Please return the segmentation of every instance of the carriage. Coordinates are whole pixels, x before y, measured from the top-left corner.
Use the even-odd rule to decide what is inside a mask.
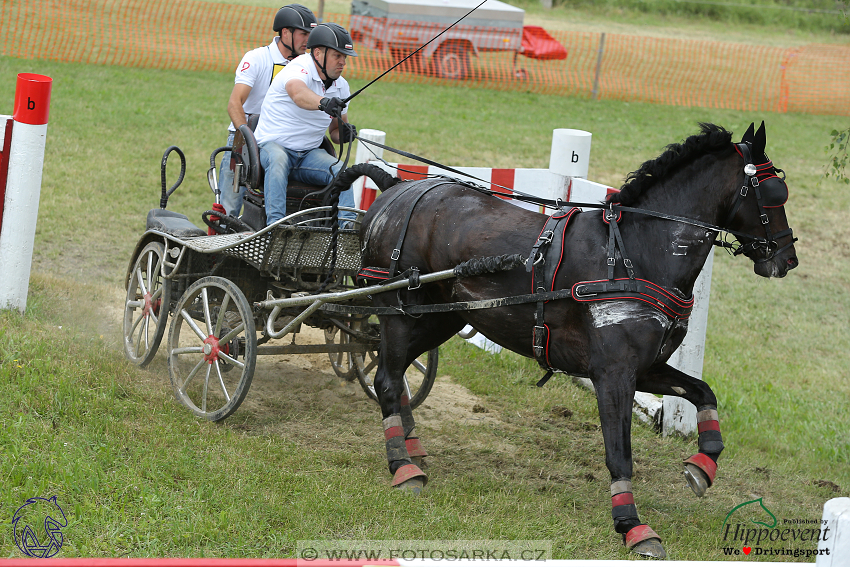
[[[342,172],[329,190],[330,201],[302,211],[296,191],[288,190],[296,210],[277,223],[234,230],[237,219],[227,217],[228,231],[210,210],[201,218],[220,235],[206,235],[184,216],[165,211],[168,196],[179,184],[162,193],[160,208],[148,214],[148,228],[136,248],[128,275],[124,327],[125,352],[138,365],[148,364],[163,336],[167,314],[173,315],[166,350],[175,395],[196,414],[214,420],[226,418],[246,396],[257,354],[328,352],[340,377],[355,376],[381,407],[388,466],[394,487],[420,492],[429,476],[419,467],[427,454],[418,437],[412,410],[431,390],[437,362],[437,348],[468,324],[501,346],[536,360],[545,371],[540,387],[557,371],[590,378],[596,392],[609,472],[613,526],[634,554],[666,558],[660,536],[639,518],[632,487],[631,412],[635,391],[683,397],[697,408],[698,452],[683,462],[685,479],[696,496],[703,497],[714,482],[723,445],[716,396],[708,385],[666,364],[686,335],[696,279],[713,245],[750,258],[757,276],[782,278],[799,264],[784,208],[789,195],[783,174],[767,156],[764,122],[757,131],[752,123],[739,143],[732,142],[732,133],[714,124],[700,124],[702,130],[631,172],[624,186],[601,203],[548,202],[525,195],[530,201],[557,208],[549,217],[505,203],[494,189],[446,177],[403,181],[372,165],[356,165]],[[356,230],[339,228],[333,196],[361,175],[368,175],[383,192],[367,212],[357,210]],[[244,179],[249,189],[259,187],[257,147],[249,128],[244,125]],[[295,345],[294,336],[302,323],[325,330],[326,345]],[[291,345],[265,344],[293,334]],[[214,190],[215,154],[211,158],[211,186]]]
[[[351,228],[338,228],[334,204],[322,204],[322,188],[290,183],[286,218],[265,227],[256,143],[250,131],[245,130],[246,143],[239,150],[236,180],[246,187],[245,214],[239,219],[217,216],[215,210],[204,212],[201,218],[211,231],[196,226],[187,216],[166,209],[169,196],[181,185],[185,172],[185,157],[178,147],[167,148],[161,163],[162,190],[159,207],[148,212],[145,230],[134,249],[127,269],[123,324],[124,355],[134,364],[143,367],[151,362],[164,338],[170,379],[176,398],[198,416],[218,422],[235,412],[249,391],[259,355],[327,353],[335,374],[348,381],[358,380],[367,395],[377,401],[373,383],[380,341],[379,324],[367,313],[358,313],[356,308],[369,304],[369,290],[356,287],[356,277],[361,263],[358,227],[365,210],[340,207],[357,215]],[[413,407],[420,405],[430,392],[436,373],[439,352],[435,348],[414,361],[406,374],[406,391]],[[181,172],[176,182],[166,190],[166,165],[172,152],[180,157]],[[215,175],[217,155],[232,147],[217,148],[211,155],[208,182],[218,199],[220,192]],[[304,344],[302,324],[322,331],[325,344]],[[320,297],[324,309],[311,305]],[[332,298],[337,301],[334,311],[327,304]],[[282,300],[290,300],[289,304],[277,305]]]

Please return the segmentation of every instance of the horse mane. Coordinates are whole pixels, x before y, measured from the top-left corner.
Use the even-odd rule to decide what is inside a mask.
[[[724,150],[732,151],[731,140],[732,133],[719,126],[709,123],[700,123],[701,133],[689,137],[681,143],[675,143],[668,145],[663,153],[657,158],[644,162],[637,170],[630,173],[621,187],[619,193],[611,193],[606,200],[628,206],[635,203],[642,194],[660,180],[679,168],[706,154],[718,152]]]

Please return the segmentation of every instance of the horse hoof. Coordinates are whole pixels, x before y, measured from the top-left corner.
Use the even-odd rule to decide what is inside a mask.
[[[417,477],[405,481],[399,484],[394,486],[394,488],[412,493],[414,496],[418,496],[424,488],[425,484],[421,477]]]
[[[397,469],[392,482],[392,487],[411,491],[414,495],[418,495],[422,490],[427,482],[427,476],[416,464],[407,464]]]
[[[631,529],[628,533],[624,534],[624,543],[634,553],[642,556],[661,559],[666,558],[666,553],[662,545],[660,536],[647,525],[641,524]]]
[[[695,465],[687,462],[684,466],[684,474],[688,484],[697,497],[703,497],[705,494],[709,486],[709,479],[705,472]]]
[[[665,551],[660,541],[660,540],[653,538],[640,542],[630,549],[632,552],[639,555],[659,559],[665,559],[667,556]]]

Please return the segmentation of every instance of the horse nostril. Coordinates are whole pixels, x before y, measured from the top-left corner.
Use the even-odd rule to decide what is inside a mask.
[[[793,269],[797,267],[799,263],[797,258],[795,257],[794,257],[787,259],[788,269]]]

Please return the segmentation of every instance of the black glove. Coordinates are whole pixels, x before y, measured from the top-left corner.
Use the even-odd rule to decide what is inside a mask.
[[[345,102],[341,99],[337,97],[332,97],[330,98],[326,97],[320,100],[319,110],[323,111],[333,117],[340,116],[345,108]]]
[[[341,143],[349,143],[353,142],[356,138],[357,132],[357,128],[352,124],[345,122],[340,121],[339,138]]]

